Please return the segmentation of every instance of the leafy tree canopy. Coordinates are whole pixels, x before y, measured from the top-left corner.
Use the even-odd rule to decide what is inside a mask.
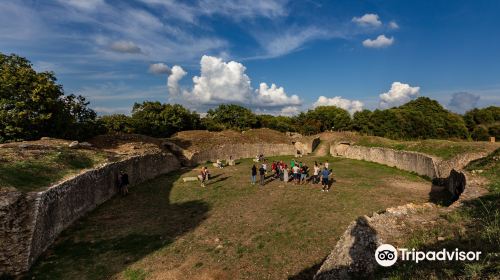
[[[77,139],[84,139],[99,131],[93,126],[98,125],[95,121],[96,116],[95,112],[87,107],[88,103],[83,97],[71,95],[65,96],[61,85],[56,83],[56,78],[53,72],[36,72],[28,60],[15,54],[7,55],[0,53],[0,142],[12,140],[31,140],[46,136]]]
[[[220,104],[217,108],[208,110],[206,118],[214,122],[222,125],[226,129],[230,129],[243,130],[257,127],[257,118],[255,114],[249,109],[238,105],[232,104]]]

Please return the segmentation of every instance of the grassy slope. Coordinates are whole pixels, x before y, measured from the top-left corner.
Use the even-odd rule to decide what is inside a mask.
[[[433,139],[414,141],[398,141],[385,138],[370,136],[362,136],[354,143],[357,145],[371,147],[385,147],[400,150],[414,151],[436,156],[445,159],[449,159],[459,154],[467,152],[475,152],[488,151],[488,145],[495,145],[484,142],[471,142],[459,141],[439,140]]]
[[[305,185],[301,186],[272,182],[263,187],[250,186],[249,181],[250,160],[244,160],[235,167],[212,170],[213,178],[206,189],[201,189],[197,182],[182,183],[181,176],[195,176],[198,170],[171,173],[133,188],[128,197],[116,197],[101,206],[62,234],[55,245],[49,249],[26,277],[40,279],[106,279],[113,277],[123,279],[165,278],[192,279],[211,277],[219,279],[281,279],[296,275],[311,275],[328,254],[349,222],[358,216],[408,202],[427,202],[429,182],[417,176],[392,168],[368,162],[328,158],[332,164],[337,180],[330,193],[321,193],[318,186]],[[391,187],[390,182],[413,183],[416,189]],[[303,160],[309,164],[314,160],[322,160],[326,158],[308,158]],[[288,161],[291,157],[282,157]]]
[[[482,251],[482,256],[480,262],[423,262],[416,264],[407,262],[383,273],[378,277],[389,277],[389,279],[500,279],[500,148],[486,158],[473,162],[468,166],[468,170],[485,170],[480,174],[490,181],[489,188],[490,194],[468,202],[462,207],[444,216],[444,221],[429,229],[415,232],[408,237],[407,247],[438,251],[444,248],[451,250],[458,248],[465,251]],[[438,237],[445,237],[443,241],[436,241]]]
[[[22,152],[15,148],[1,148],[0,153],[0,189],[4,188],[15,189],[25,192],[43,189],[53,183],[65,177],[73,174],[77,174],[80,170],[93,167],[97,164],[105,162],[108,159],[105,153],[89,150],[76,150],[68,148],[62,148]]]

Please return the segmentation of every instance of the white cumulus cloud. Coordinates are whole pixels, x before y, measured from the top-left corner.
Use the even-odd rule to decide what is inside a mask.
[[[382,25],[382,23],[379,19],[379,17],[377,14],[373,14],[369,13],[371,14],[366,14],[360,17],[353,17],[352,21],[357,24],[361,26],[365,26],[378,27]]]
[[[389,38],[384,35],[379,35],[376,39],[372,40],[373,39],[367,39],[362,42],[362,43],[364,47],[373,48],[380,48],[387,47],[393,44],[394,42],[394,38],[392,37]]]
[[[225,62],[220,58],[204,55],[200,60],[201,71],[200,76],[193,77],[193,82],[194,86],[192,91],[188,93],[191,99],[204,103],[214,103],[229,102],[244,103],[248,101],[252,91],[250,83],[250,79],[245,73],[246,67],[236,61]]]
[[[389,91],[379,95],[380,99],[379,107],[384,108],[389,108],[401,105],[409,101],[418,96],[421,87],[413,87],[408,84],[406,84],[399,82],[393,82]]]
[[[299,107],[295,106],[289,106],[282,108],[280,112],[279,111],[279,115],[284,116],[292,116],[296,115],[300,113],[300,111]]]
[[[171,73],[171,69],[164,63],[154,63],[149,66],[149,72],[155,74],[165,74],[170,75]]]
[[[179,81],[187,74],[187,72],[183,70],[183,68],[177,65],[176,65],[172,67],[170,75],[168,77],[167,82],[167,86],[169,94],[171,97],[175,97],[180,95],[181,94],[181,90],[179,85]]]
[[[181,90],[179,86],[179,82],[187,73],[179,66],[173,66],[167,82],[170,96],[183,98],[187,102],[198,107],[205,105],[227,103],[245,104],[258,109],[272,108],[273,110],[278,111],[286,107],[300,106],[302,102],[298,95],[288,95],[283,87],[280,87],[273,83],[270,86],[266,83],[260,83],[259,88],[254,90],[251,85],[251,80],[245,72],[247,68],[242,64],[235,61],[226,62],[220,58],[211,56],[204,55],[201,59],[200,64],[201,70],[199,76],[193,76],[193,88]],[[290,109],[286,109],[284,113],[291,113]]]
[[[358,111],[362,111],[364,105],[361,101],[357,100],[351,100],[343,98],[339,96],[336,96],[332,98],[329,98],[324,96],[320,96],[317,101],[313,104],[313,107],[324,106],[335,106],[343,109],[348,111],[351,115]]]
[[[266,83],[260,83],[259,89],[255,91],[257,95],[256,100],[256,104],[260,106],[285,106],[300,105],[302,102],[299,97],[300,96],[294,95],[288,96],[285,91],[283,87],[278,87],[273,83],[270,88]]]

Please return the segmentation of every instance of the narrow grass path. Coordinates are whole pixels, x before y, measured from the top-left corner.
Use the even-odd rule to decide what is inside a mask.
[[[409,202],[423,202],[429,200],[430,182],[412,174],[389,167],[367,162],[327,157],[304,157],[299,160],[310,166],[315,162],[328,159],[334,171],[336,181],[330,193],[322,193],[318,185],[295,185],[269,179],[265,186],[251,186],[250,179],[251,160],[243,160],[236,166],[211,170],[213,177],[205,188],[201,188],[197,182],[182,183],[182,176],[197,176],[198,170],[184,170],[166,175],[132,188],[130,196],[113,198],[65,231],[57,241],[41,258],[25,278],[34,279],[215,279],[300,279],[311,276],[330,251],[349,222],[358,216]],[[280,157],[288,163],[292,157]]]

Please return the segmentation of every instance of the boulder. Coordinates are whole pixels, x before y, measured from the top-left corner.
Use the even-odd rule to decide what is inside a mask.
[[[67,146],[70,148],[78,148],[79,144],[79,142],[77,141],[73,141]]]

